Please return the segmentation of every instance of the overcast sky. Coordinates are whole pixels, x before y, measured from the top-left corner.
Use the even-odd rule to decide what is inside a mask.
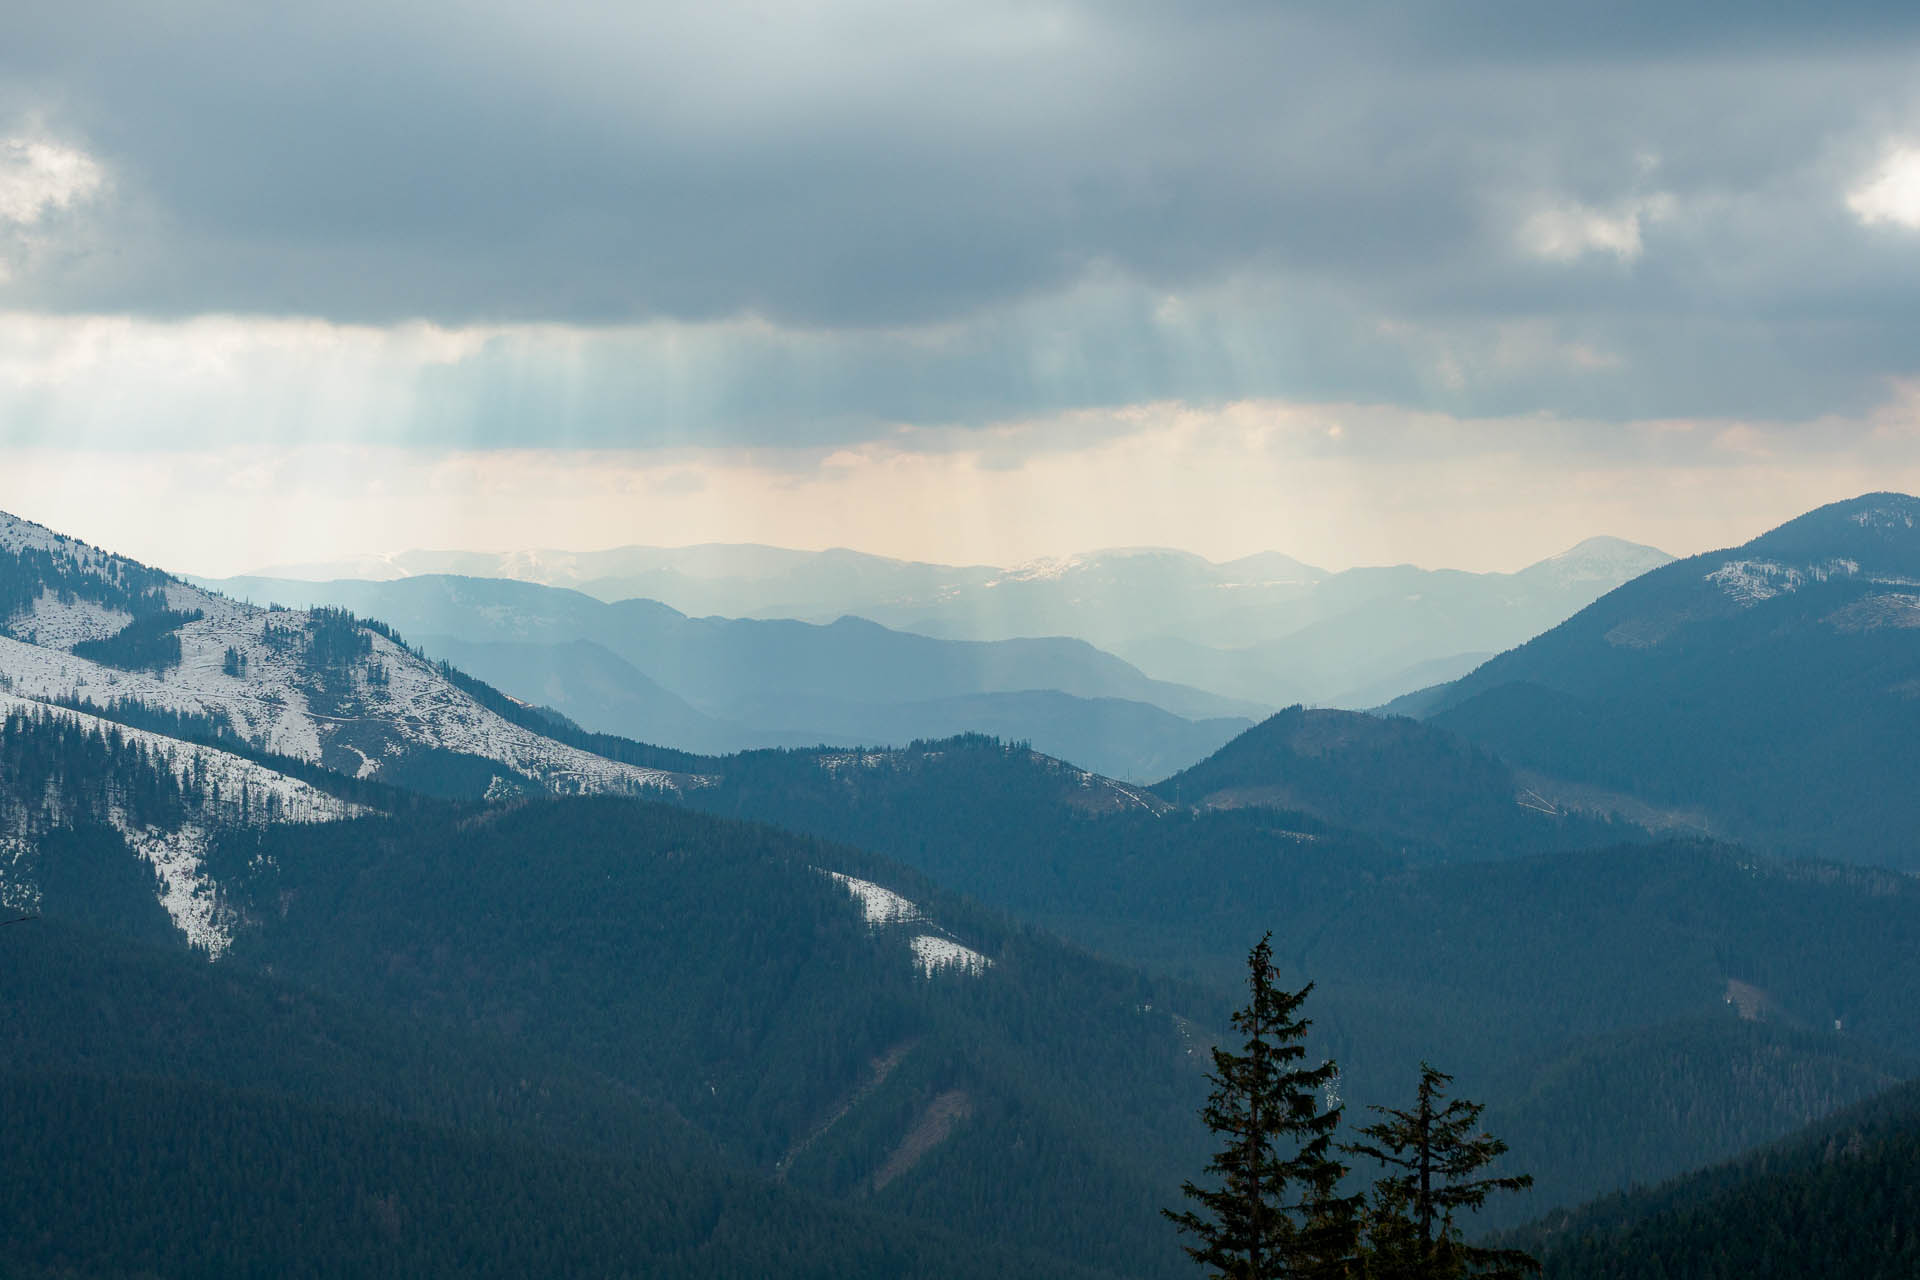
[[[416,546],[496,548],[749,540],[996,563],[1119,543],[1180,545],[1219,558],[1272,548],[1332,567],[1388,560],[1508,569],[1603,531],[1685,552],[1739,541],[1814,504],[1873,488],[1920,487],[1920,6],[1602,3],[1002,3],[998,0],[637,3],[79,3],[10,12],[0,48],[0,506],[178,569],[212,572]]]

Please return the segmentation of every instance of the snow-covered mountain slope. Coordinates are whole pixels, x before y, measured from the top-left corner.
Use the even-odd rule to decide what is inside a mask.
[[[361,777],[380,778],[410,758],[456,756],[498,762],[504,772],[556,793],[633,792],[698,785],[690,776],[618,762],[556,741],[497,713],[387,630],[338,611],[265,609],[226,598],[17,518],[0,514],[0,689],[32,701],[90,703],[102,709],[127,701],[220,726],[259,748]]]
[[[41,906],[47,868],[40,857],[42,840],[52,832],[91,823],[118,833],[129,853],[152,869],[155,898],[188,944],[217,959],[229,947],[235,918],[204,865],[212,843],[221,829],[274,822],[318,823],[358,816],[366,810],[300,780],[223,750],[121,725],[92,715],[0,693],[0,779],[9,785],[0,788],[0,906],[27,911]],[[56,872],[71,880],[74,869],[62,866]]]

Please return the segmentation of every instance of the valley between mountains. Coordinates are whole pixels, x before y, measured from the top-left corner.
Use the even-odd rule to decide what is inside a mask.
[[[453,563],[390,581],[196,583],[13,517],[0,517],[0,1089],[14,1133],[0,1242],[15,1274],[51,1278],[186,1273],[1178,1277],[1191,1269],[1158,1213],[1206,1161],[1207,1050],[1225,1035],[1247,948],[1269,929],[1283,977],[1313,984],[1309,1053],[1340,1064],[1337,1098],[1350,1112],[1403,1103],[1423,1059],[1484,1103],[1510,1168],[1535,1175],[1475,1228],[1523,1241],[1564,1275],[1652,1275],[1621,1242],[1739,1232],[1755,1204],[1823,1204],[1820,1178],[1852,1178],[1864,1236],[1883,1229],[1920,1124],[1920,814],[1907,775],[1920,743],[1920,500],[1878,493],[1810,513],[1748,545],[1674,562],[1647,549],[1593,546],[1510,612],[1526,635],[1443,634],[1452,655],[1505,650],[1456,674],[1433,655],[1390,644],[1321,685],[1382,689],[1387,714],[1294,702],[1257,674],[1309,642],[1298,637],[1390,629],[1441,604],[1326,604],[1327,574],[1271,563],[1266,602],[1296,610],[1283,636],[1243,610],[1182,645],[1142,633],[1122,581],[1090,609],[1106,631],[1075,639],[1044,582],[923,567],[834,578],[809,561],[707,576],[706,601],[745,615],[813,589],[830,610],[896,600],[867,618],[693,617],[657,600],[597,597]],[[603,596],[661,581],[673,566],[584,566]],[[1383,672],[1459,675],[1417,692]]]

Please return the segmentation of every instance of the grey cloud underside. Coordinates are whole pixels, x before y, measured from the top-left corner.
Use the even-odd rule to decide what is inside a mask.
[[[1163,397],[1209,400],[1258,395],[1375,400],[1475,413],[1807,415],[1861,409],[1920,351],[1920,249],[1906,232],[1858,225],[1842,199],[1913,101],[1909,73],[1920,28],[1908,7],[1707,6],[1676,17],[1651,4],[1541,8],[1481,0],[1450,6],[889,6],[826,5],[801,18],[725,6],[645,6],[642,17],[560,6],[330,6],[270,13],[210,3],[161,21],[135,8],[41,7],[0,46],[0,109],[97,154],[113,179],[106,198],[66,214],[0,289],[0,304],[38,309],[305,314],[354,321],[633,323],[763,316],[774,329],[715,338],[690,371],[682,346],[615,343],[567,372],[571,410],[555,415],[550,374],[503,355],[454,367],[420,402],[456,435],[526,440],[533,405],[551,436],[582,443],[849,438],[891,421],[958,422]],[[1611,216],[1658,195],[1672,212],[1639,222],[1640,252],[1542,260],[1517,248],[1516,227],[1542,202],[1576,203]]]

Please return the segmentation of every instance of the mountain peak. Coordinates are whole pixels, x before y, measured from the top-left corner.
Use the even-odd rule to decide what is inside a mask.
[[[1920,498],[1898,492],[1876,492],[1823,506],[1771,530],[1739,550],[1796,562],[1844,558],[1858,561],[1867,572],[1911,574],[1920,573]]]
[[[1671,562],[1675,557],[1654,547],[1604,535],[1587,538],[1565,551],[1529,566],[1519,573],[1552,579],[1563,585],[1593,581],[1624,582]]]

